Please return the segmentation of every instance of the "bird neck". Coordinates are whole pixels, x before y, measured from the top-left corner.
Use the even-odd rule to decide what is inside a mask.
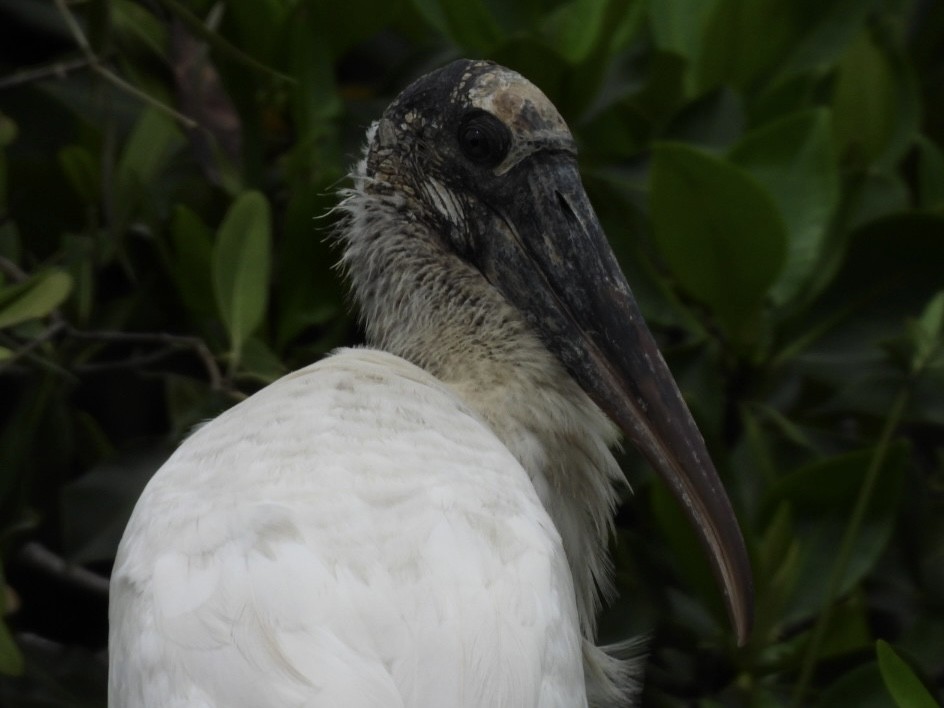
[[[415,218],[419,208],[402,195],[358,188],[349,192],[342,206],[347,216],[341,235],[344,250],[342,265],[348,274],[370,344],[413,362],[453,389],[484,421],[527,471],[541,500],[560,533],[572,571],[583,631],[592,638],[600,595],[610,592],[610,566],[607,550],[618,486],[626,483],[609,449],[617,439],[616,429],[548,351],[525,319],[476,269],[455,255],[422,219]]]

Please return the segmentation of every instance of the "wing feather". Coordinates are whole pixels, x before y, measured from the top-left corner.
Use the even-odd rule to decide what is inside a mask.
[[[559,537],[523,469],[484,424],[444,385],[401,359],[368,349],[347,350],[282,379],[197,430],[155,475],[135,509],[120,548],[112,580],[110,659],[111,706],[299,707],[585,706],[580,639],[572,581]]]

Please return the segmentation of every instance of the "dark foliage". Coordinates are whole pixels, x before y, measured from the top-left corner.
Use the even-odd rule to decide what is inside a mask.
[[[636,492],[621,511],[615,548],[620,596],[601,618],[603,640],[652,635],[645,706],[933,705],[944,683],[944,4],[931,0],[380,0],[190,0],[0,0],[0,703],[5,706],[103,706],[107,576],[120,532],[143,483],[190,428],[282,374],[358,337],[325,239],[335,198],[369,123],[410,79],[456,56],[489,57],[525,73],[557,103],[578,137],[586,184],[633,287],[702,428],[743,523],[756,574],[758,622],[749,646],[735,647],[705,561],[669,495],[631,454],[625,465]]]

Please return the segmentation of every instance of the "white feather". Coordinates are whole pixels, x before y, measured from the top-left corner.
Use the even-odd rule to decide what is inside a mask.
[[[485,424],[451,390],[424,371],[395,356],[372,350],[346,350],[278,381],[194,432],[153,478],[135,510],[119,550],[112,581],[110,706],[118,708],[137,706],[240,707],[531,706],[571,708],[586,704],[581,641],[574,589],[561,541],[525,470]]]

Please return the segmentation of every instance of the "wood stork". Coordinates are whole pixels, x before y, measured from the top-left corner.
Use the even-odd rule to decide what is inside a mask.
[[[636,668],[612,658],[592,643],[599,600],[611,591],[606,547],[621,473],[610,451],[621,429],[671,485],[702,534],[740,639],[747,635],[751,614],[750,570],[738,526],[698,431],[640,314],[581,185],[572,136],[558,112],[540,90],[513,71],[486,61],[457,61],[412,83],[369,130],[367,150],[344,201],[343,260],[372,348],[345,349],[275,382],[196,431],[154,476],[140,498],[121,541],[111,583],[109,700],[112,707],[567,707],[623,704],[635,689]]]

